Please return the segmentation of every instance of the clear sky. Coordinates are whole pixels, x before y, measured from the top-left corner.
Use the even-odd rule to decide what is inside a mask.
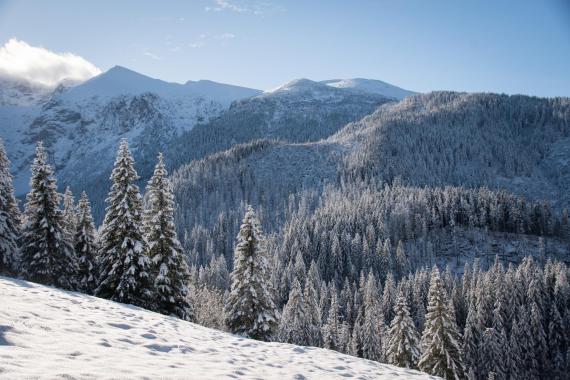
[[[110,0],[85,1],[69,0],[0,0],[0,46],[12,37],[57,52],[71,52],[84,58],[103,70],[118,64],[160,79],[179,82],[188,80],[207,79],[268,90],[295,78],[305,77],[316,80],[357,77],[378,79],[416,91],[441,90],[486,91],[551,96],[570,96],[570,0],[452,0],[389,0],[351,1],[203,0],[184,1]]]

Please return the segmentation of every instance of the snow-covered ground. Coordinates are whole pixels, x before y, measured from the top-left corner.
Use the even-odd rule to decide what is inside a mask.
[[[88,379],[111,378],[244,379],[337,379],[346,378],[369,379],[428,379],[433,377],[417,372],[361,359],[322,349],[275,343],[264,343],[235,336],[134,307],[72,292],[68,292],[23,281],[0,277],[0,379],[42,378]]]

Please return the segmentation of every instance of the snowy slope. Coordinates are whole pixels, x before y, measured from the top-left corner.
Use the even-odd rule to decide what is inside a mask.
[[[0,277],[0,358],[0,378],[7,379],[38,378],[122,378],[249,379],[338,379],[352,377],[363,379],[427,379],[433,377],[417,372],[361,359],[322,349],[275,343],[264,343],[246,339],[126,305],[120,304],[77,293],[63,291],[23,281]]]
[[[339,79],[327,80],[320,82],[329,86],[337,88],[353,90],[353,91],[376,94],[399,100],[415,94],[415,92],[409,91],[379,80],[375,80],[359,78],[353,78],[349,79]]]

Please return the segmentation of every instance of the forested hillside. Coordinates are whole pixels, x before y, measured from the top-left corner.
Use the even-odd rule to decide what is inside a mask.
[[[567,182],[570,178],[570,148],[564,142],[570,131],[570,102],[566,99],[545,99],[487,94],[432,93],[404,99],[401,103],[384,105],[371,115],[348,125],[330,138],[312,143],[287,143],[275,141],[259,141],[235,147],[225,152],[194,161],[174,172],[173,179],[178,204],[177,221],[179,233],[188,235],[199,257],[210,257],[213,252],[230,252],[244,203],[256,204],[266,229],[276,232],[291,219],[294,210],[301,208],[309,216],[327,196],[322,196],[325,188],[336,189],[350,199],[368,190],[372,199],[382,196],[386,185],[412,192],[394,204],[392,199],[380,204],[389,211],[395,208],[420,230],[423,224],[432,225],[427,214],[437,214],[432,205],[424,205],[422,210],[414,210],[419,195],[435,191],[442,198],[450,198],[452,194],[462,194],[454,207],[468,204],[456,224],[462,227],[476,227],[484,230],[541,235],[545,233],[543,228],[552,229],[567,222],[568,191]],[[510,219],[513,207],[524,219],[543,211],[549,227],[517,227],[512,222],[510,226],[473,215],[478,196],[485,198],[487,204],[505,204],[503,214]],[[380,236],[404,240],[415,238],[387,231]],[[433,229],[447,228],[449,224],[443,219],[444,224]],[[445,186],[461,186],[467,190]]]

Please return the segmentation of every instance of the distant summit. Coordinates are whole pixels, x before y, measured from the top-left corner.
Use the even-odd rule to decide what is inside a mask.
[[[407,90],[401,88],[379,80],[365,79],[361,78],[343,79],[335,79],[320,81],[314,81],[304,78],[299,78],[286,83],[272,90],[265,92],[265,94],[270,94],[297,95],[301,94],[324,95],[331,95],[338,94],[338,91],[346,91],[377,95],[396,100],[399,100],[417,93]]]
[[[349,79],[335,79],[322,81],[320,82],[329,86],[337,88],[349,89],[361,92],[378,94],[381,95],[399,100],[412,95],[416,94],[415,92],[403,89],[388,83],[378,80],[359,78],[353,78]]]
[[[68,91],[63,97],[67,99],[81,100],[95,97],[104,98],[110,98],[122,95],[139,95],[145,93],[153,93],[165,98],[172,98],[184,96],[200,97],[217,101],[223,104],[228,104],[235,100],[251,97],[261,93],[259,90],[224,84],[206,80],[195,81],[189,81],[184,84],[163,81],[139,73],[121,66],[115,66],[105,72]]]

